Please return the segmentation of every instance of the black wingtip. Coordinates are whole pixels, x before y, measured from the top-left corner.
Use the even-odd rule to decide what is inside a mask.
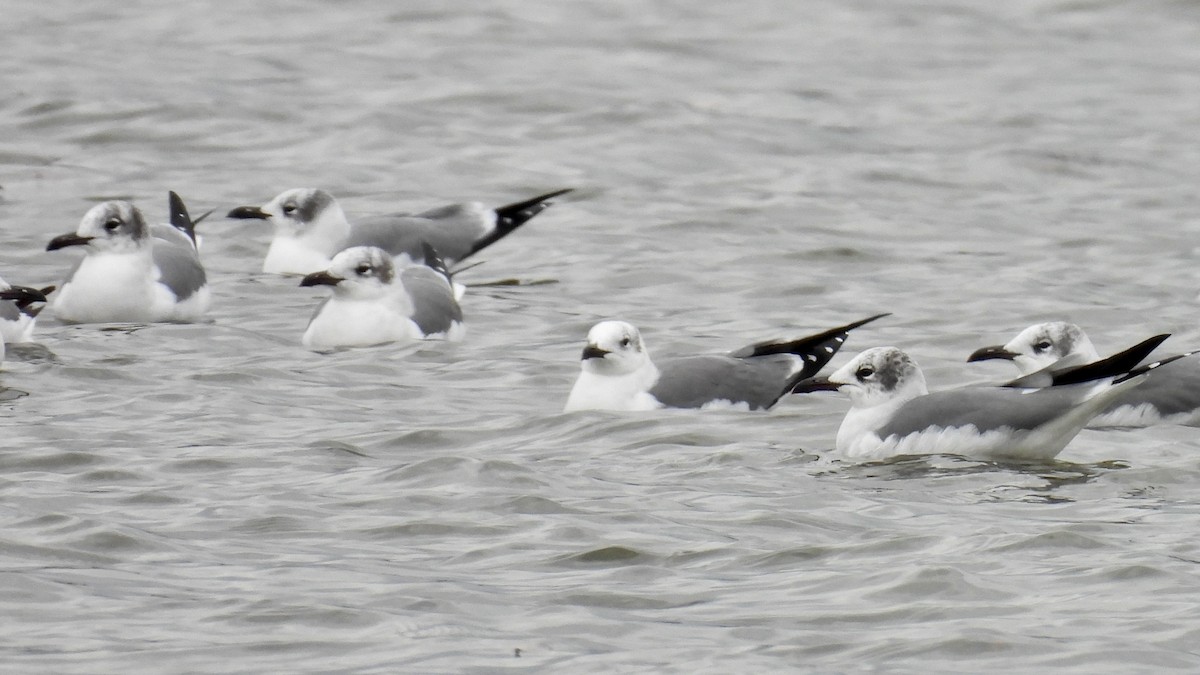
[[[0,299],[11,300],[19,306],[23,303],[28,304],[35,302],[46,302],[47,298],[41,290],[23,286],[10,286],[12,287],[0,291]]]
[[[1118,377],[1122,381],[1139,368],[1138,364],[1144,360],[1171,335],[1169,334],[1160,334],[1147,339],[1127,349],[1099,361],[1068,369],[1052,374],[1052,386],[1057,386],[1082,383],[1110,377]]]
[[[35,290],[44,298],[39,300],[36,295],[30,294],[24,299],[19,299],[14,302],[20,312],[32,317],[36,317],[44,307],[32,307],[33,303],[46,302],[45,296],[48,296],[58,288],[54,284]]]
[[[195,246],[196,240],[194,227],[195,223],[190,217],[182,199],[175,191],[169,191],[169,202],[170,224],[177,229],[186,234]]]
[[[427,242],[422,241],[422,247],[425,265],[431,268],[444,276],[447,280],[452,282],[451,274],[444,260],[438,252],[435,247]]]
[[[794,340],[781,342],[775,341],[766,341],[753,344],[736,351],[730,354],[735,357],[742,358],[775,354],[792,354],[803,355],[823,346],[827,342],[834,341],[838,343],[828,355],[831,359],[850,331],[884,317],[892,315],[888,313],[882,313],[819,333]]]
[[[1195,350],[1167,357],[1151,363],[1139,366],[1131,370],[1126,374],[1115,379],[1113,383],[1118,384],[1137,377],[1149,372],[1169,363],[1198,354],[1200,354],[1200,350]]]
[[[466,255],[473,254],[500,240],[543,211],[551,205],[551,199],[573,191],[573,188],[565,188],[546,193],[526,200],[495,208],[496,218],[495,228],[486,236],[476,241]]]

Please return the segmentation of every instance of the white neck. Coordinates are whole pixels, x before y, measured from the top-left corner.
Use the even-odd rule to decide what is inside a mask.
[[[652,363],[647,362],[645,366],[631,373],[616,375],[603,374],[582,370],[569,396],[564,410],[568,412],[579,410],[649,410],[663,406],[647,393],[659,378],[659,372]]]

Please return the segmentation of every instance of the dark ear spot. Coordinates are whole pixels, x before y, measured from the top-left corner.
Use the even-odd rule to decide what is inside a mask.
[[[317,190],[311,194],[308,198],[296,206],[294,217],[302,222],[312,222],[333,200],[332,196],[328,193],[321,190]]]

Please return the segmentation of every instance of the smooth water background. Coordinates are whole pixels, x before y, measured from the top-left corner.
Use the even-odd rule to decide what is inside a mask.
[[[841,460],[830,448],[846,402],[835,395],[788,399],[770,413],[560,414],[589,325],[615,315],[639,324],[653,354],[729,350],[770,336],[806,334],[886,310],[895,315],[854,333],[835,365],[865,347],[896,343],[919,358],[934,389],[1006,376],[1005,364],[963,364],[969,352],[1046,318],[1078,321],[1105,353],[1157,332],[1174,332],[1166,352],[1200,346],[1196,306],[1200,155],[1200,4],[1189,0],[960,2],[883,1],[609,2],[6,2],[0,12],[0,274],[16,284],[58,283],[78,252],[43,252],[99,198],[128,197],[161,222],[171,188],[197,213],[217,209],[201,226],[214,299],[211,324],[110,328],[39,322],[39,347],[12,347],[0,385],[29,395],[0,403],[0,660],[7,672],[766,672],[1195,671],[1200,668],[1200,446],[1194,428],[1083,432],[1051,466],[998,466],[948,456],[860,465]],[[577,191],[481,256],[487,264],[462,275],[471,284],[513,278],[524,283],[471,289],[465,342],[312,354],[297,343],[321,292],[258,273],[269,228],[219,216],[297,185],[329,188],[352,216],[476,199],[494,206],[565,186]]]

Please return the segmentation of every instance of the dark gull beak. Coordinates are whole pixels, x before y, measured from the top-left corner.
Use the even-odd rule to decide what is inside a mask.
[[[272,216],[265,212],[258,206],[239,206],[228,212],[227,217],[233,219],[256,219],[263,220],[268,219]]]
[[[322,271],[309,274],[302,279],[299,286],[308,287],[322,285],[335,286],[339,283],[344,280],[343,278],[333,275],[326,271]]]
[[[92,237],[81,236],[73,233],[56,236],[52,239],[47,246],[46,251],[55,251],[69,246],[86,245],[92,240]]]
[[[611,352],[589,344],[584,349],[582,353],[581,360],[587,360],[593,358],[603,358]]]
[[[967,362],[973,362],[996,359],[1011,360],[1015,359],[1019,355],[1013,352],[1007,350],[1002,346],[989,346],[978,349],[968,357]]]
[[[821,376],[806,379],[799,383],[792,389],[792,393],[799,394],[821,391],[837,391],[841,386],[841,384],[831,382],[827,377]]]

